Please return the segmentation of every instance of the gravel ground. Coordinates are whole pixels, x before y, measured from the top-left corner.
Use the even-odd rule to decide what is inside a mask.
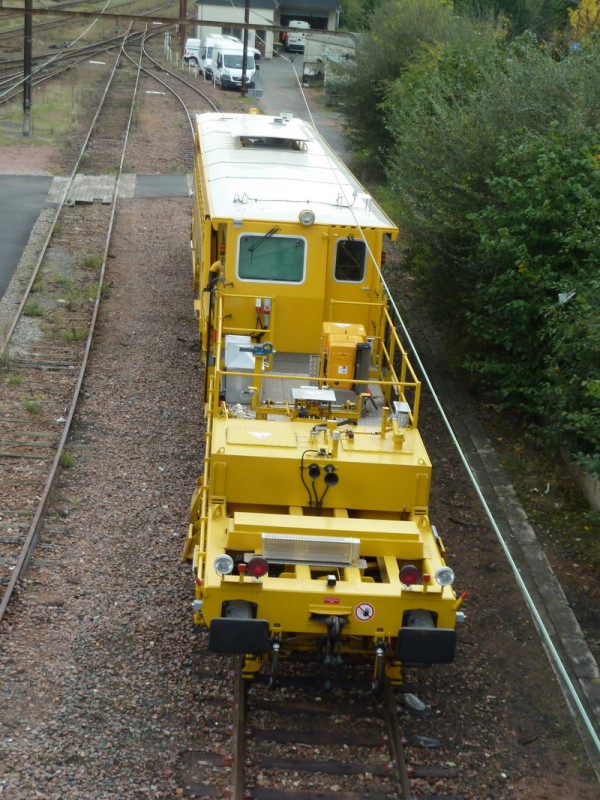
[[[192,628],[190,608],[192,585],[189,569],[178,561],[186,532],[189,497],[200,466],[202,427],[197,333],[192,311],[189,229],[190,200],[123,201],[118,210],[107,275],[112,290],[102,306],[100,324],[69,450],[76,456],[76,466],[63,472],[32,569],[0,629],[0,796],[16,800],[53,799],[127,800],[186,797],[183,753],[194,748],[225,752],[229,744],[223,729],[229,713],[211,700],[228,689],[227,663],[199,654],[205,636]],[[432,714],[423,720],[404,714],[401,721],[408,735],[416,732],[444,737],[460,772],[459,788],[467,800],[596,800],[599,782],[590,770],[547,659],[494,538],[485,523],[436,415],[425,406],[423,418],[429,450],[438,469],[433,514],[461,577],[459,589],[471,591],[456,664],[407,676],[418,681]],[[173,125],[173,106],[147,94],[130,147],[128,171],[159,172],[153,159],[169,146],[171,164],[189,164],[191,143],[186,127]]]

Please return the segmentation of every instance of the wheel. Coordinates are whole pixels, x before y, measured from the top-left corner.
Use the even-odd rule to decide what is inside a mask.
[[[191,57],[190,59],[189,57],[188,63],[195,67],[198,67],[199,63],[198,61],[195,57]]]

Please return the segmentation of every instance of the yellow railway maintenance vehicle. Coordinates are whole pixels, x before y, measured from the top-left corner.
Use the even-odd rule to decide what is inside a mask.
[[[375,684],[386,676],[400,682],[402,665],[452,662],[462,598],[453,591],[454,572],[445,564],[443,543],[428,517],[431,464],[418,431],[420,386],[394,325],[380,271],[384,239],[397,237],[397,229],[310,124],[289,116],[208,113],[197,116],[192,250],[195,291],[205,375],[206,444],[203,473],[193,496],[184,559],[192,560],[195,579],[194,621],[209,628],[209,648],[216,653],[244,655],[244,674],[249,678],[266,663],[275,679],[279,660],[295,653],[315,653],[325,665],[336,666],[357,654],[372,659]]]

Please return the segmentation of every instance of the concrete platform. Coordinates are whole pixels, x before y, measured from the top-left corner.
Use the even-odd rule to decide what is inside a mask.
[[[4,175],[0,175],[0,254],[0,299],[5,294],[27,245],[36,222],[44,211],[55,208],[63,201],[72,205],[98,202],[108,204],[113,202],[117,188],[115,175],[93,175],[77,174],[71,184],[69,177],[54,177],[46,175]],[[146,199],[180,197],[189,197],[192,192],[192,174],[143,175],[127,174],[122,176],[118,188],[118,196],[123,199]]]
[[[64,200],[68,204],[101,202],[108,204],[113,201],[117,187],[116,175],[95,176],[77,174],[69,187],[69,179],[65,177],[55,177],[45,202],[52,204],[58,204]],[[119,181],[118,194],[121,199],[131,199],[140,198],[145,199],[190,196],[192,189],[192,175],[146,175],[124,174]]]

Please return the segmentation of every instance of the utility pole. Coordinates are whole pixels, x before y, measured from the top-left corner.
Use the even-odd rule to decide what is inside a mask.
[[[32,15],[27,12],[24,16],[24,72],[23,95],[23,136],[26,137],[30,135],[31,84],[32,60]],[[24,6],[25,10],[32,9],[32,0],[25,0]]]
[[[243,47],[242,70],[241,93],[243,97],[247,95],[247,62],[248,38],[249,30],[248,30],[250,6],[250,0],[245,0],[245,12],[244,19],[246,27],[244,28],[243,35]]]
[[[185,22],[179,26],[181,53],[182,55],[185,44],[186,36],[186,27]],[[184,20],[187,19],[187,0],[180,0],[179,7],[179,14],[180,18]]]

